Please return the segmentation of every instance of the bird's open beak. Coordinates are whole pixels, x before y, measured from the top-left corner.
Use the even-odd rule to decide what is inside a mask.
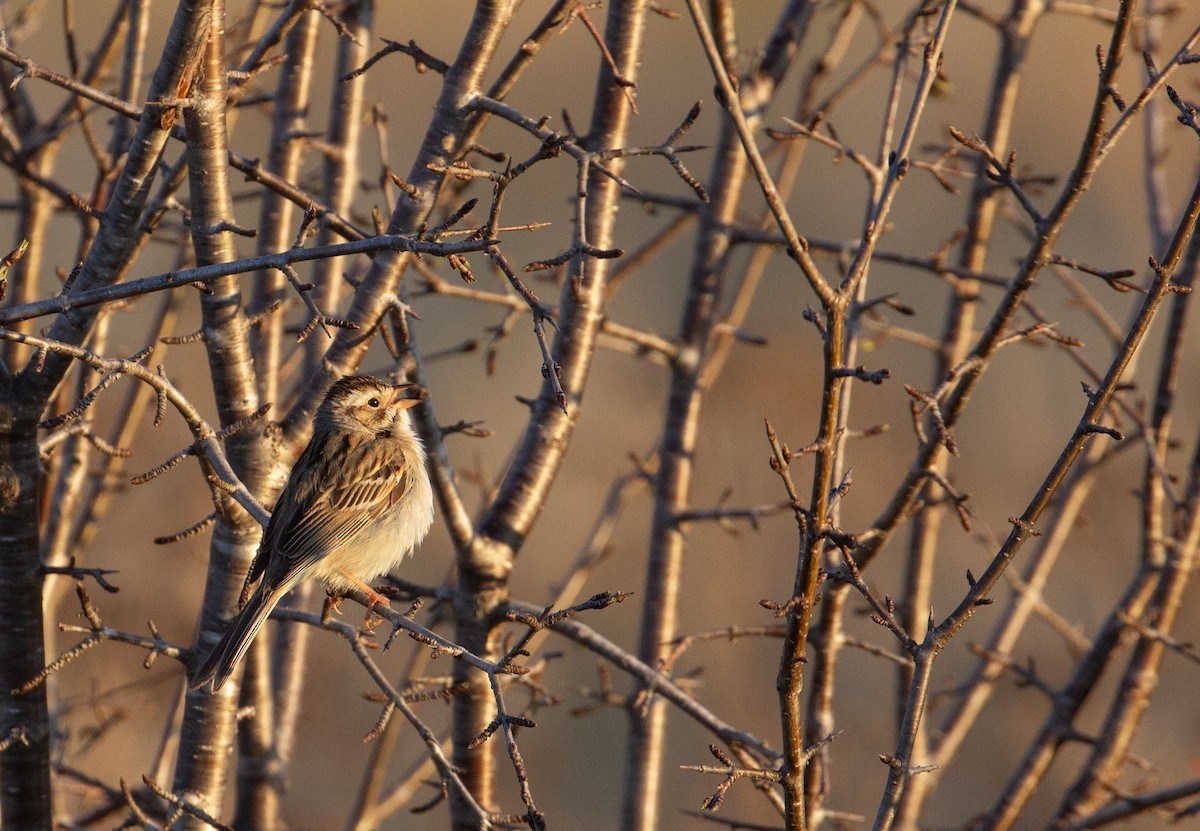
[[[390,406],[400,410],[407,409],[416,406],[428,394],[424,388],[416,384],[402,384],[393,386]]]

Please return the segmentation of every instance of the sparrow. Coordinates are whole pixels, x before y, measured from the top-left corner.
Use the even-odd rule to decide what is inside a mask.
[[[414,385],[393,386],[370,376],[353,375],[341,378],[331,386],[315,416],[312,437],[291,472],[267,526],[245,585],[260,580],[221,638],[194,673],[189,684],[198,689],[211,682],[214,693],[228,680],[267,617],[287,592],[303,579],[318,579],[335,595],[354,588],[362,589],[369,601],[368,619],[376,605],[388,606],[388,599],[371,588],[368,582],[394,569],[426,536],[434,516],[433,495],[421,441],[414,431],[406,410],[418,404],[424,391]]]

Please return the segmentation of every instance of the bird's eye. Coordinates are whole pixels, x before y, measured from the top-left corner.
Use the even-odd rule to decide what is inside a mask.
[[[367,402],[369,407],[374,408],[378,408],[380,405],[380,399],[376,397],[371,397]]]

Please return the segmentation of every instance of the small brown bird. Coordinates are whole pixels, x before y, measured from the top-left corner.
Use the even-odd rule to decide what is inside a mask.
[[[246,584],[262,577],[259,585],[190,680],[194,689],[211,681],[214,692],[226,682],[274,607],[292,587],[305,578],[320,580],[335,593],[357,587],[366,593],[372,605],[387,605],[387,599],[370,588],[369,582],[394,568],[426,535],[433,521],[433,497],[421,441],[412,429],[407,411],[421,399],[410,395],[411,385],[392,386],[369,376],[346,376],[332,385],[316,414],[312,438],[292,470],[261,541]]]

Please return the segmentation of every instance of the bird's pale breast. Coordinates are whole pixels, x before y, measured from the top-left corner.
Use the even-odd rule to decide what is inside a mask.
[[[395,568],[424,538],[432,524],[434,514],[433,493],[424,468],[424,454],[419,444],[412,442],[413,446],[405,449],[406,468],[412,471],[409,486],[411,490],[395,507],[361,529],[348,542],[315,563],[311,576],[326,583],[334,591],[350,590],[354,586],[340,574],[345,570],[367,583]]]

